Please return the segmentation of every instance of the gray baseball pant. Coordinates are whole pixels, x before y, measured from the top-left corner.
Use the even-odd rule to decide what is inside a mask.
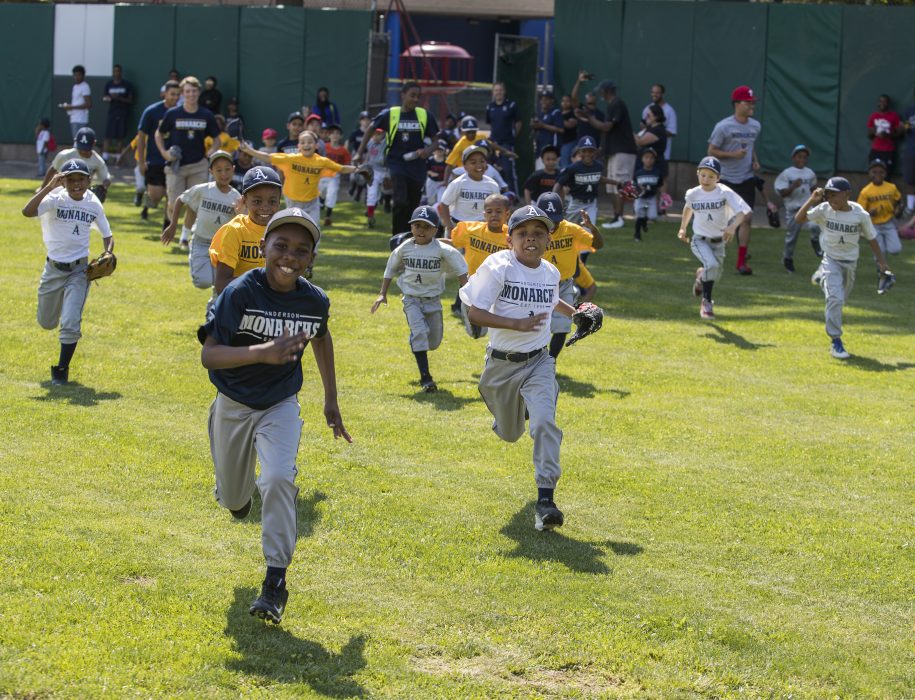
[[[711,241],[703,237],[694,235],[691,241],[690,248],[694,255],[702,264],[703,270],[702,277],[702,281],[714,282],[720,279],[722,272],[722,268],[725,257],[725,243],[723,241],[716,243],[709,242]]]
[[[826,299],[825,314],[826,333],[832,338],[842,337],[842,312],[844,304],[854,287],[857,261],[843,261],[834,259],[824,255],[821,266],[822,272],[820,283]]]
[[[551,333],[570,333],[572,326],[572,321],[570,317],[555,310],[551,314],[550,329]],[[559,288],[559,298],[569,304],[574,306],[575,298],[577,294],[577,288],[572,278],[560,281]]]
[[[296,207],[302,209],[305,213],[309,215],[316,224],[320,224],[320,211],[321,207],[320,202],[320,198],[317,197],[308,201],[295,200],[288,197],[284,197],[287,208]]]
[[[441,343],[443,335],[442,307],[440,297],[420,297],[408,295],[404,295],[402,300],[404,312],[410,329],[410,345],[413,352],[429,351],[437,349]]]
[[[567,214],[566,218],[574,223],[579,223],[578,213],[582,210],[586,211],[592,223],[596,225],[598,214],[598,204],[596,199],[589,202],[582,201],[574,198],[570,198],[566,210]]]
[[[198,235],[194,235],[191,242],[189,256],[189,265],[192,282],[195,287],[202,289],[208,289],[212,287],[214,283],[214,269],[209,254],[209,247],[213,241],[200,239]]]
[[[881,250],[885,256],[889,254],[897,254],[901,252],[902,246],[895,224],[891,221],[880,224],[875,224],[874,227],[876,231],[876,239]]]
[[[525,431],[525,409],[529,416],[529,432],[534,442],[533,457],[536,485],[540,488],[555,488],[561,474],[559,458],[562,432],[555,423],[556,409],[559,389],[555,374],[555,361],[545,349],[537,356],[524,362],[514,362],[494,359],[488,350],[485,366],[479,382],[479,391],[494,419],[493,430],[500,438],[509,442],[516,442]]]
[[[267,566],[287,568],[291,561],[297,537],[296,500],[299,489],[294,485],[297,474],[296,459],[303,423],[299,416],[299,406],[296,396],[291,396],[264,410],[255,410],[218,392],[209,413],[209,438],[215,470],[215,498],[220,505],[231,510],[241,509],[251,498],[256,484],[262,496],[262,547]],[[255,482],[255,460],[260,461],[260,474]]]
[[[819,240],[820,230],[819,226],[809,221],[802,224],[797,223],[795,218],[798,210],[785,209],[786,220],[786,230],[783,254],[783,258],[793,258],[800,231],[804,229],[809,230],[811,241]]]
[[[81,337],[81,319],[89,288],[89,282],[86,276],[87,260],[83,259],[70,271],[59,270],[47,260],[38,288],[37,320],[43,329],[52,330],[60,324],[59,337],[60,343],[65,344],[77,343]]]

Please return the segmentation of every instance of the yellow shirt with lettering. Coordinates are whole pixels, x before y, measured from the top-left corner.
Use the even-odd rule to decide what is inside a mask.
[[[454,247],[464,249],[464,257],[468,267],[468,276],[474,274],[483,261],[491,254],[507,248],[507,226],[503,224],[501,232],[493,232],[489,230],[486,222],[465,222],[456,225],[451,234],[451,240]]]
[[[874,224],[883,224],[893,219],[896,206],[902,197],[895,184],[885,180],[880,186],[870,183],[861,190],[857,202],[870,214]]]
[[[475,143],[488,138],[489,132],[482,132],[478,131],[472,141],[463,135],[450,152],[446,159],[446,163],[454,168],[462,167],[462,155],[465,150]]]
[[[220,150],[224,150],[230,154],[234,154],[240,146],[240,141],[232,137],[226,132],[221,132],[218,137],[220,142]],[[204,141],[205,151],[208,153],[214,142],[213,137],[207,136]]]
[[[560,273],[560,280],[574,278],[580,252],[593,251],[593,235],[584,228],[566,220],[562,220],[551,235],[551,241],[542,258],[556,266]]]
[[[318,197],[318,188],[321,177],[331,177],[342,169],[342,165],[317,154],[307,157],[299,153],[292,154],[276,153],[270,156],[271,164],[276,166],[282,172],[284,177],[283,194],[290,199],[303,202],[311,201]]]
[[[247,215],[239,215],[218,229],[211,242],[209,253],[211,261],[214,267],[219,263],[223,263],[234,270],[233,277],[237,277],[250,270],[262,267],[264,262],[259,245],[266,227],[257,224]]]

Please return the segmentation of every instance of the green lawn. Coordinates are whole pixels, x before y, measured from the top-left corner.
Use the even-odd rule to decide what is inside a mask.
[[[213,499],[205,416],[214,392],[201,365],[195,332],[208,295],[190,284],[185,255],[161,249],[156,224],[140,222],[128,187],[116,186],[107,205],[117,242],[118,271],[91,289],[69,388],[51,387],[48,367],[56,362],[57,337],[35,323],[35,295],[44,254],[38,222],[19,215],[34,181],[1,180],[0,223],[6,247],[0,341],[4,437],[0,445],[0,697],[387,697],[391,698],[688,697],[915,697],[913,445],[915,406],[915,243],[891,263],[900,282],[881,298],[866,247],[845,321],[850,362],[831,359],[822,321],[823,295],[808,280],[815,258],[802,240],[794,277],[780,269],[780,231],[758,231],[752,247],[754,277],[733,273],[734,248],[716,293],[717,322],[702,322],[690,290],[695,261],[670,224],[653,225],[642,245],[631,242],[631,228],[608,233],[608,246],[591,259],[607,320],[601,333],[563,352],[558,362],[564,474],[556,496],[568,524],[553,534],[533,531],[531,439],[502,444],[475,389],[485,350],[448,314],[443,347],[429,357],[440,392],[421,395],[399,301],[369,316],[387,256],[387,216],[368,232],[356,205],[344,204],[323,242],[314,280],[330,294],[341,409],[355,443],[334,442],[321,417],[322,393],[310,352],[300,399],[306,426],[299,455],[299,544],[289,575],[290,605],[280,628],[249,618],[247,607],[263,577],[258,503],[248,521],[236,522]]]

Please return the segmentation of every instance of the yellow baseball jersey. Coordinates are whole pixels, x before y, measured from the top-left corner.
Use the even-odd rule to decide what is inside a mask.
[[[867,211],[871,213],[872,223],[877,224],[886,223],[894,218],[894,210],[901,198],[901,194],[895,185],[888,181],[884,181],[880,186],[870,183],[861,190],[857,202]]]
[[[585,251],[593,251],[593,235],[582,227],[566,220],[562,220],[552,234],[550,243],[542,258],[556,266],[559,270],[561,280],[566,280],[574,277],[579,259],[579,253]]]
[[[450,235],[453,247],[464,249],[464,257],[468,267],[468,276],[474,274],[483,261],[491,254],[508,248],[507,241],[507,226],[503,224],[501,232],[493,232],[489,230],[486,222],[464,222],[457,224]]]
[[[488,138],[489,132],[480,132],[478,131],[472,141],[463,135],[450,152],[446,159],[446,163],[454,168],[462,166],[462,155],[465,150],[475,143]]]
[[[290,199],[303,202],[310,201],[318,197],[319,182],[322,177],[331,177],[341,170],[343,166],[325,157],[316,154],[307,157],[299,153],[292,154],[276,153],[270,156],[271,164],[276,166],[282,172],[284,177],[283,194]]]
[[[221,132],[218,137],[220,142],[220,149],[232,154],[240,147],[240,141],[230,136],[225,132]],[[205,151],[208,153],[213,144],[214,140],[213,137],[207,136],[204,140]]]
[[[238,277],[249,270],[262,267],[264,262],[259,245],[266,227],[257,224],[247,215],[239,215],[218,229],[211,242],[209,251],[211,262],[214,267],[219,263],[223,263],[234,270],[234,277]]]
[[[574,282],[579,288],[583,290],[588,288],[595,284],[595,281],[592,275],[584,263],[580,259],[574,276]]]

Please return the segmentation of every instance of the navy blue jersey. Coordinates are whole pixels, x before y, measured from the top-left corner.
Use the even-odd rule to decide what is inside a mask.
[[[568,187],[570,196],[577,200],[588,202],[593,201],[597,196],[599,183],[603,169],[602,163],[596,159],[590,166],[586,165],[581,161],[574,162],[560,173],[557,182],[563,186]]]
[[[520,120],[517,104],[510,100],[506,100],[499,106],[493,101],[486,107],[486,120],[491,128],[490,138],[497,143],[509,146],[514,145],[516,136],[513,125]]]
[[[426,162],[428,179],[436,182],[440,182],[444,183],[444,175],[447,164],[445,161],[438,162],[433,157],[429,157]]]
[[[283,334],[286,329],[293,334],[305,331],[309,338],[324,336],[327,332],[330,302],[324,291],[303,278],[299,278],[295,290],[283,293],[270,289],[264,268],[258,268],[248,271],[228,284],[219,296],[206,323],[198,329],[198,340],[203,344],[208,336],[213,338],[218,344],[239,347],[258,345],[269,341]],[[295,395],[301,388],[303,379],[301,360],[283,365],[255,364],[229,369],[209,370],[210,379],[220,393],[255,410],[264,410],[290,396]]]
[[[276,143],[276,148],[278,153],[295,154],[299,152],[298,147],[298,140],[287,137]]]
[[[419,182],[426,182],[426,159],[418,158],[404,161],[404,154],[424,148],[426,144],[423,139],[430,139],[439,132],[438,125],[431,111],[426,111],[426,122],[424,130],[414,109],[408,112],[401,110],[397,129],[387,151],[387,166],[392,176],[404,176]],[[382,129],[387,137],[389,130],[390,109],[385,109],[375,119],[372,127]]]
[[[559,175],[558,171],[551,173],[541,169],[532,173],[524,183],[523,190],[530,190],[532,201],[536,201],[541,194],[552,191]]]
[[[104,88],[104,95],[113,98],[109,105],[109,113],[126,117],[130,110],[131,106],[130,101],[133,95],[133,89],[131,85],[128,81],[122,80],[120,82],[108,81]]]
[[[210,136],[215,139],[219,136],[220,130],[213,113],[203,107],[198,107],[197,111],[192,113],[187,112],[182,105],[171,109],[166,112],[159,126],[159,130],[165,138],[166,150],[175,145],[181,147],[181,157],[180,164],[185,165],[197,163],[206,157],[206,150],[204,144],[205,137]]]
[[[636,167],[633,181],[643,189],[642,197],[652,197],[657,193],[662,183],[663,177],[660,162],[656,162],[654,166],[649,170],[645,169],[642,163],[638,162]]]
[[[351,153],[355,154],[361,144],[364,137],[364,133],[362,129],[356,128],[350,135],[347,141],[347,145]]]
[[[536,137],[537,153],[539,154],[543,148],[549,145],[559,147],[562,134],[539,128],[536,132]],[[550,125],[564,129],[562,114],[558,108],[554,108],[547,112],[540,112],[539,119],[541,123]]]
[[[154,135],[167,110],[164,102],[160,101],[146,107],[141,116],[138,127],[138,131],[142,132],[147,136],[146,159],[147,164],[152,165],[164,165],[165,162],[155,143]]]

